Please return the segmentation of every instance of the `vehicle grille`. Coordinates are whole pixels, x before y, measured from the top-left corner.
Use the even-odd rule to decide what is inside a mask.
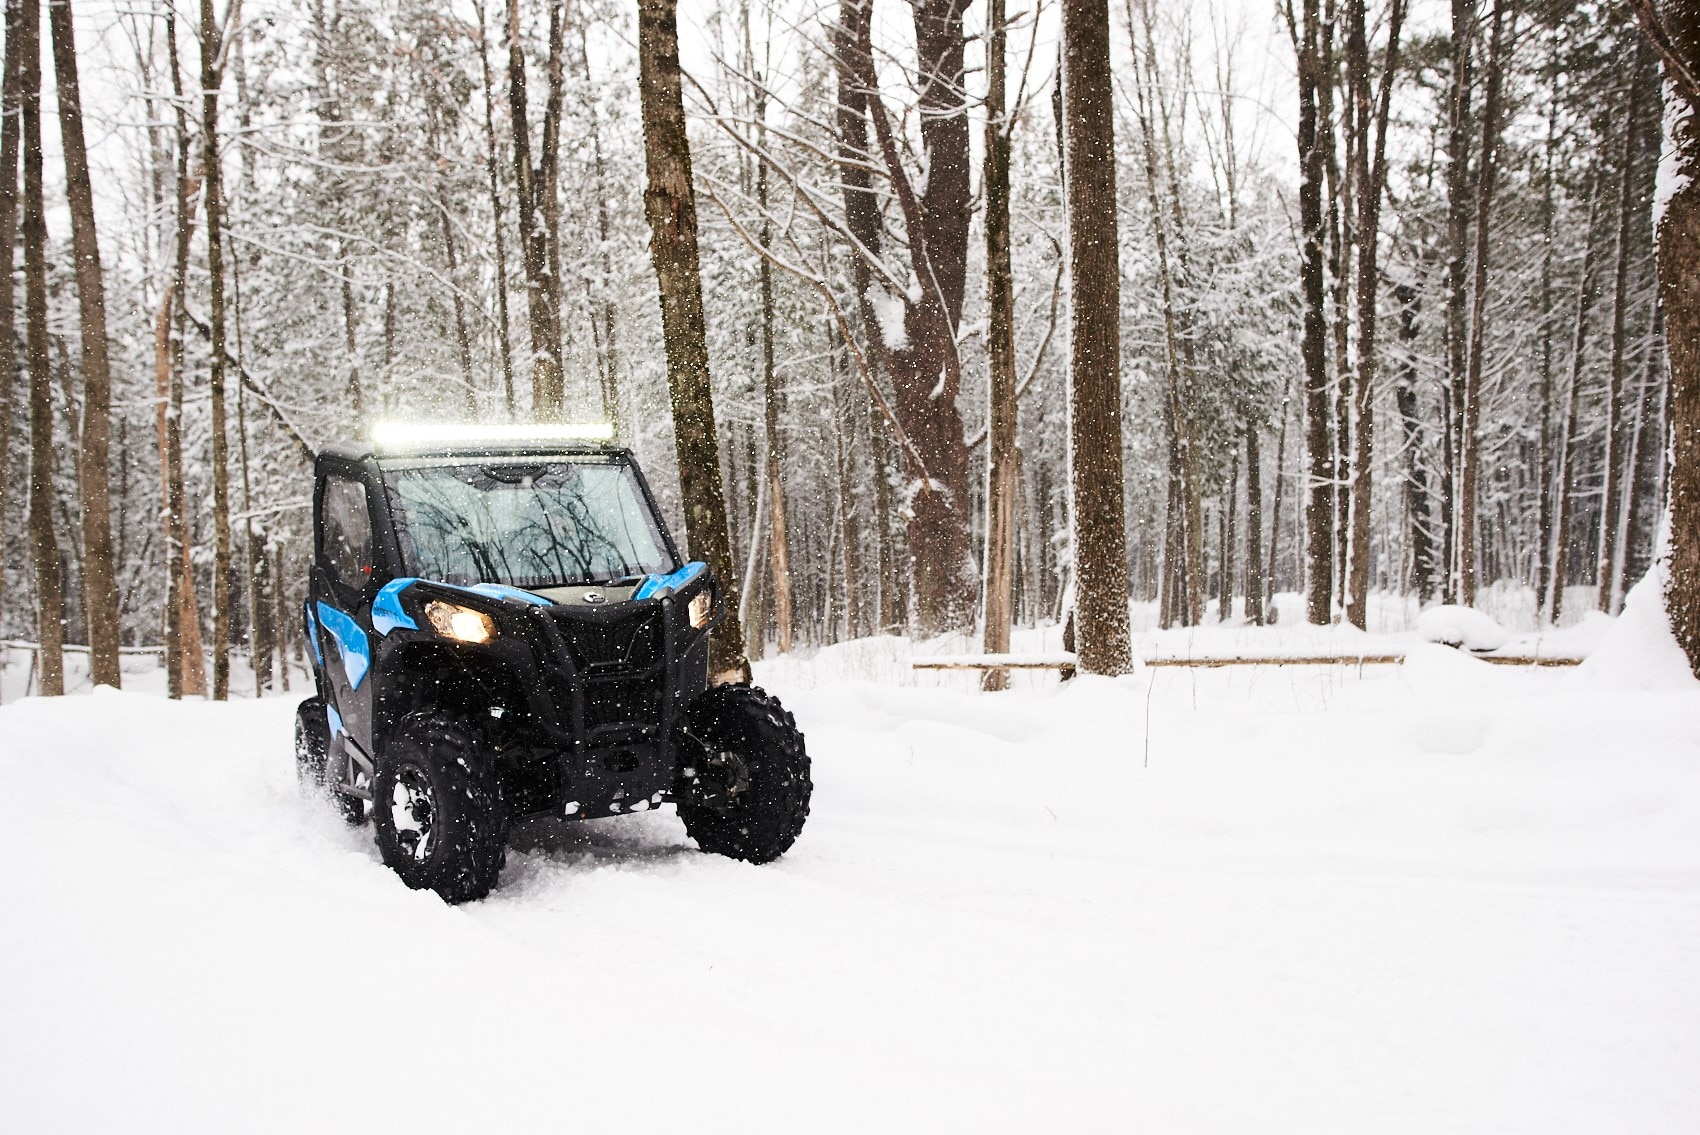
[[[557,615],[558,623],[580,670],[590,675],[611,671],[627,672],[646,668],[659,661],[662,655],[662,620],[659,608],[653,608],[616,620],[596,622]]]
[[[579,620],[558,612],[556,618],[585,684],[585,730],[594,743],[630,736],[660,723],[666,678],[661,662],[664,654],[662,614],[658,606],[606,621]]]

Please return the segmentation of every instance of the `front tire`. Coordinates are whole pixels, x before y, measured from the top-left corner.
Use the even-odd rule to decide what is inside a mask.
[[[756,686],[724,685],[710,688],[690,704],[680,754],[678,811],[688,833],[704,851],[759,864],[776,860],[794,844],[807,818],[812,790],[809,761],[801,732],[779,701]]]
[[[434,890],[446,903],[459,903],[484,898],[495,885],[504,859],[507,825],[497,780],[481,754],[474,733],[455,717],[431,712],[409,714],[399,723],[376,763],[373,812],[377,844],[384,861],[410,888]]]

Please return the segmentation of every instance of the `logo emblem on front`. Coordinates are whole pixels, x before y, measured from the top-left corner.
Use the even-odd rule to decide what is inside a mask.
[[[600,604],[606,601],[606,596],[601,592],[592,590],[585,592],[582,596],[582,601],[588,604]]]

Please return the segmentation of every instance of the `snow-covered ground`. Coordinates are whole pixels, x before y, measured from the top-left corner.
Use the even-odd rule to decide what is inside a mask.
[[[177,705],[138,691],[6,704],[0,722],[0,1131],[346,1131],[590,1130],[597,1122],[637,1131],[1686,1132],[1700,1129],[1700,694],[1633,603],[1581,669],[1535,671],[1498,667],[1402,637],[1404,666],[1150,670],[1121,680],[1024,677],[1021,690],[982,696],[965,675],[909,680],[877,640],[761,667],[806,730],[817,782],[812,818],[791,855],[759,869],[695,853],[671,813],[530,830],[491,900],[455,909],[403,887],[379,864],[368,837],[297,797],[290,754],[291,699]],[[1222,631],[1279,648],[1300,628]]]

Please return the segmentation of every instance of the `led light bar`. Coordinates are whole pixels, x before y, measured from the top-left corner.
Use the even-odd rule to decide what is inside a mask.
[[[437,444],[473,443],[496,444],[565,441],[611,441],[615,433],[610,423],[551,423],[515,424],[399,422],[383,422],[375,425],[372,432],[373,442],[384,449],[412,448]]]

